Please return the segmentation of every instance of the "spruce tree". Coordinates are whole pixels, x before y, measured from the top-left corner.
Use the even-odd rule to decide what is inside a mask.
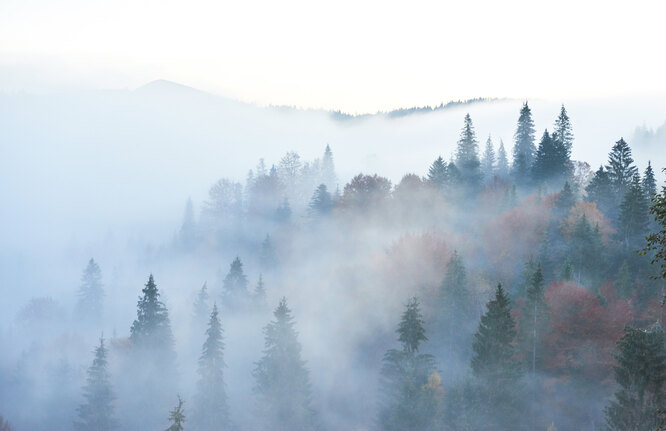
[[[642,187],[645,194],[648,200],[651,201],[653,197],[657,194],[657,187],[654,172],[651,166],[651,162],[648,160],[648,165],[644,172],[642,180]]]
[[[470,115],[467,113],[464,119],[464,123],[457,146],[455,163],[460,172],[461,178],[463,184],[474,189],[480,185],[482,174],[480,168],[480,163],[478,155],[478,143]]]
[[[569,158],[571,153],[574,138],[573,137],[572,126],[564,105],[562,105],[561,108],[560,113],[556,119],[553,134],[553,140],[561,144],[566,151],[567,158]]]
[[[496,157],[492,141],[489,134],[481,160],[481,169],[483,174],[486,181],[491,180],[495,174],[496,168]]]
[[[309,374],[301,357],[301,346],[298,340],[291,311],[287,306],[286,299],[283,298],[274,312],[275,319],[264,328],[265,339],[263,357],[257,362],[253,373],[256,383],[254,390],[258,397],[258,413],[266,423],[264,429],[280,431],[286,431],[311,430],[316,427],[315,413],[312,406]]]
[[[321,169],[321,181],[327,188],[331,190],[337,186],[337,177],[334,164],[333,155],[329,144],[327,144],[325,150],[322,160]]]
[[[501,178],[507,178],[509,174],[509,164],[507,154],[502,140],[500,138],[500,144],[498,149],[497,158],[497,167],[496,171],[497,175]]]
[[[248,287],[248,281],[243,271],[243,265],[238,256],[230,263],[230,268],[223,282],[223,297],[226,305],[232,308],[245,306],[246,302],[249,297]]]
[[[259,260],[260,266],[263,271],[268,272],[275,270],[278,264],[278,260],[276,252],[270,237],[271,236],[267,234],[264,240],[261,245],[261,248],[259,256]]]
[[[78,294],[78,301],[76,307],[77,316],[81,319],[87,321],[99,321],[102,315],[103,309],[104,292],[103,285],[101,281],[101,271],[97,263],[91,258],[83,272],[81,283]]]
[[[432,164],[429,169],[427,177],[428,181],[429,181],[441,190],[445,187],[448,181],[447,168],[447,164],[440,155]]]
[[[633,285],[629,268],[628,262],[625,260],[621,266],[615,278],[614,286],[617,293],[620,298],[626,299],[630,299],[632,295],[633,291]]]
[[[279,223],[286,223],[290,221],[292,213],[288,198],[286,196],[282,202],[277,208],[275,212],[275,220]]]
[[[585,188],[587,196],[586,201],[595,202],[598,208],[604,215],[610,219],[615,219],[617,216],[617,204],[610,177],[607,171],[605,171],[602,165],[595,173],[589,184]]]
[[[198,368],[199,379],[195,397],[195,409],[192,417],[196,430],[211,431],[229,428],[229,409],[227,403],[227,397],[225,389],[224,372],[226,365],[224,361],[224,349],[223,330],[219,319],[217,306],[214,304],[206,332],[207,337],[203,346]]]
[[[642,245],[643,238],[647,233],[649,222],[649,206],[647,198],[642,187],[639,175],[636,173],[633,177],[631,182],[626,192],[620,208],[620,213],[618,223],[618,235],[627,248],[634,248]]]
[[[315,191],[310,201],[308,210],[308,214],[311,218],[315,219],[328,214],[333,209],[333,204],[330,193],[329,193],[326,184],[320,184]]]
[[[634,163],[629,145],[622,138],[616,142],[609,154],[609,160],[606,169],[615,197],[616,206],[620,203],[631,183],[633,177],[638,171]]]
[[[625,333],[618,343],[616,356],[617,364],[614,369],[615,379],[620,389],[615,393],[615,397],[605,409],[608,430],[617,431],[635,430],[640,431],[652,431],[660,427],[660,417],[666,404],[666,341],[663,330],[659,324],[655,324],[647,331],[630,327],[625,328]]]
[[[547,326],[548,315],[547,306],[545,299],[545,292],[544,279],[540,262],[531,276],[527,287],[525,300],[522,309],[522,318],[520,328],[522,349],[525,354],[525,361],[531,371],[532,376],[536,375],[537,368],[542,364],[543,360],[541,347]]]
[[[402,345],[402,350],[389,349],[384,356],[381,374],[381,388],[382,402],[380,409],[378,421],[382,430],[393,431],[407,431],[434,430],[437,425],[437,413],[442,390],[439,381],[439,375],[436,370],[434,357],[427,354],[419,354],[419,348],[422,342],[427,341],[423,320],[417,298],[412,298],[408,303],[397,330],[398,338]]]
[[[193,306],[193,320],[197,325],[201,324],[202,325],[204,324],[210,312],[209,296],[207,288],[207,283],[204,282],[203,286],[201,288],[198,293]]]
[[[647,244],[640,254],[651,254],[651,263],[659,265],[658,275],[654,278],[659,278],[666,279],[666,186],[663,186],[661,192],[656,195],[653,199],[650,208],[650,213],[653,215],[656,226],[646,238]]]
[[[118,423],[114,417],[114,408],[113,403],[115,396],[110,381],[110,377],[108,371],[107,350],[104,344],[104,337],[101,337],[99,346],[95,350],[95,357],[92,365],[88,368],[87,373],[86,384],[83,388],[85,403],[78,407],[79,421],[74,423],[76,429],[80,431],[109,431],[118,427]]]
[[[571,169],[571,162],[564,144],[558,141],[549,135],[547,129],[543,135],[538,147],[532,169],[532,176],[534,180],[540,183],[553,183],[557,184],[569,177]]]
[[[265,309],[267,306],[267,298],[265,284],[263,280],[263,275],[260,273],[258,281],[253,294],[253,299],[256,309],[261,310]]]
[[[576,201],[574,193],[568,181],[566,181],[555,202],[555,207],[559,213],[560,217],[563,217],[567,215],[572,207],[575,205]]]
[[[521,109],[516,131],[514,136],[515,144],[513,150],[513,163],[512,172],[514,179],[518,184],[522,184],[529,180],[531,167],[533,163],[536,151],[535,142],[535,129],[531,111],[526,101]]]
[[[144,350],[153,350],[158,351],[162,354],[169,352],[173,352],[173,345],[174,341],[167,309],[163,303],[159,299],[160,295],[156,285],[152,274],[150,274],[148,281],[142,290],[143,296],[140,297],[137,306],[137,319],[134,320],[130,330],[130,339],[137,348]]]
[[[170,412],[169,420],[172,424],[164,431],[183,431],[184,427],[183,425],[185,421],[185,417],[183,407],[183,402],[179,395],[178,398],[178,405],[172,410]]]
[[[593,228],[584,213],[575,223],[571,232],[568,247],[568,255],[575,275],[575,279],[578,284],[585,283],[593,283],[598,282],[604,271],[604,248],[599,230],[598,225]]]

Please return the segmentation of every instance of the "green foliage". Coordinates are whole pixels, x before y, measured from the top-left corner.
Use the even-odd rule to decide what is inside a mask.
[[[524,356],[525,363],[531,371],[532,375],[536,375],[537,368],[540,368],[543,363],[543,340],[548,327],[548,310],[544,295],[545,291],[544,279],[541,267],[541,264],[537,264],[536,270],[532,273],[527,286],[525,299],[521,311],[522,318],[520,322],[520,346]]]
[[[470,115],[466,114],[458,143],[456,152],[455,163],[460,172],[462,184],[471,188],[475,188],[480,185],[482,177],[478,152],[478,143]]]
[[[484,177],[486,181],[492,179],[495,173],[496,169],[496,157],[492,141],[489,134],[482,157],[481,162],[481,169]]]
[[[79,420],[74,423],[75,428],[80,431],[108,431],[117,428],[118,424],[114,417],[114,411],[113,402],[115,398],[111,385],[108,371],[107,350],[101,337],[99,346],[95,350],[95,357],[92,365],[88,368],[87,373],[86,384],[83,388],[83,396],[86,402],[77,408]]]
[[[315,413],[311,405],[311,392],[309,378],[309,374],[301,357],[301,346],[298,341],[291,312],[284,297],[274,312],[275,320],[267,325],[264,329],[265,339],[264,355],[257,363],[253,373],[256,381],[255,392],[259,396],[258,412],[266,422],[266,429],[285,431],[311,430],[316,428]]]
[[[656,181],[653,169],[649,160],[648,165],[645,170],[641,183],[644,192],[648,200],[651,201],[653,197],[657,194],[657,190]]]
[[[610,176],[603,166],[600,166],[585,189],[587,195],[586,200],[591,202],[595,202],[599,210],[610,219],[615,219],[616,217],[618,203],[616,200]]]
[[[135,346],[140,349],[151,350],[163,354],[172,351],[174,341],[167,309],[159,299],[160,295],[156,285],[152,274],[150,274],[149,279],[142,291],[143,295],[139,299],[137,306],[137,319],[134,320],[130,330],[130,339]]]
[[[224,300],[226,305],[233,309],[233,308],[245,305],[249,295],[247,285],[248,287],[248,281],[243,270],[243,265],[239,257],[236,257],[230,265],[230,268],[223,282],[224,296]]]
[[[308,213],[311,218],[315,218],[326,215],[332,210],[333,204],[330,193],[329,193],[326,184],[320,184],[315,191],[311,199],[309,204]]]
[[[195,399],[195,408],[193,416],[193,421],[197,430],[210,431],[227,428],[229,424],[229,411],[227,403],[223,370],[226,366],[224,359],[224,352],[223,329],[218,317],[218,308],[214,305],[206,333],[207,337],[203,346],[198,368],[199,379]]]
[[[539,183],[561,184],[561,181],[569,177],[571,173],[571,162],[569,158],[568,152],[564,144],[551,136],[546,129],[543,135],[538,147],[532,167],[532,178]]]
[[[170,411],[169,421],[173,423],[164,431],[183,431],[184,427],[183,425],[185,421],[185,417],[183,407],[183,402],[179,395],[178,398],[178,405],[174,409]]]
[[[556,120],[553,135],[553,140],[560,144],[565,150],[567,159],[569,159],[573,144],[573,135],[572,126],[564,105],[562,105],[560,113]]]
[[[614,286],[617,293],[622,299],[627,299],[631,298],[633,291],[633,285],[629,268],[628,262],[625,260],[619,269],[617,274],[615,280]]]
[[[643,239],[647,232],[649,221],[649,207],[647,198],[642,188],[639,175],[636,173],[633,177],[631,182],[626,192],[620,208],[618,236],[623,242],[625,247],[633,249],[639,247]]]
[[[659,264],[659,274],[657,278],[666,279],[666,186],[663,186],[661,192],[654,196],[650,209],[650,213],[652,214],[658,227],[646,237],[647,244],[641,254],[651,254],[651,264]]]
[[[536,151],[535,142],[535,133],[534,123],[532,119],[531,111],[526,101],[521,109],[516,131],[514,136],[515,144],[513,150],[513,162],[512,173],[515,181],[519,184],[524,184],[530,177],[530,170],[533,163]]]
[[[431,165],[428,172],[427,179],[441,190],[447,185],[448,181],[448,168],[446,163],[440,155]]]
[[[205,282],[201,288],[198,293],[193,306],[193,318],[195,323],[203,325],[210,312],[209,297],[207,288],[207,284]]]
[[[566,181],[564,185],[555,202],[555,206],[562,217],[566,216],[571,208],[575,205],[576,201],[575,195],[568,181]]]
[[[436,370],[434,358],[430,355],[418,353],[420,343],[427,340],[417,298],[412,298],[408,303],[398,328],[399,340],[403,346],[402,350],[390,349],[384,355],[382,368],[380,389],[382,400],[378,419],[381,429],[394,431],[413,430],[434,430],[437,424],[439,406],[442,390],[439,375]]]
[[[634,175],[638,173],[637,167],[633,164],[634,161],[631,155],[631,149],[622,137],[612,148],[606,168],[615,198],[616,202],[620,202],[626,193]]]
[[[500,138],[500,143],[497,154],[497,167],[496,172],[498,176],[502,178],[506,178],[509,174],[509,164],[507,154],[502,140]]]
[[[598,226],[592,228],[585,214],[576,221],[573,227],[568,244],[568,256],[574,271],[575,278],[578,283],[595,284],[603,274],[605,269],[605,263],[604,248]]]
[[[658,323],[646,331],[630,327],[626,328],[623,336],[618,343],[617,365],[614,369],[616,381],[620,388],[615,394],[615,399],[611,401],[605,410],[608,429],[614,431],[634,430],[639,431],[653,431],[660,425],[659,411],[664,409],[666,402],[666,349],[664,331]]]

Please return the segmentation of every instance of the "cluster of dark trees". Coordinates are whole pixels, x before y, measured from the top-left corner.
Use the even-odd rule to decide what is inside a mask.
[[[466,114],[454,156],[447,162],[440,156],[430,165],[424,177],[408,173],[396,186],[382,176],[358,174],[339,190],[330,146],[321,159],[308,164],[292,151],[268,169],[262,158],[243,185],[223,178],[213,185],[197,219],[192,201],[187,202],[184,221],[174,243],[174,255],[200,257],[234,249],[261,270],[252,293],[240,257],[235,257],[214,296],[221,306],[213,305],[205,283],[192,304],[196,321],[208,324],[198,364],[196,390],[190,400],[178,397],[175,342],[168,312],[151,274],[144,287],[126,345],[113,340],[118,363],[111,367],[107,344],[102,336],[87,373],[76,428],[82,430],[135,429],[170,418],[170,430],[202,430],[243,428],[233,421],[225,384],[224,316],[250,315],[269,306],[264,273],[272,289],[282,289],[292,270],[308,264],[308,253],[317,253],[346,237],[362,236],[365,231],[428,231],[445,224],[466,239],[437,256],[443,269],[434,273],[435,282],[420,278],[386,293],[408,299],[397,329],[399,347],[391,348],[385,332],[378,341],[386,353],[376,366],[379,377],[376,428],[384,430],[575,429],[604,426],[611,430],[654,430],[663,423],[666,394],[666,338],[661,326],[666,270],[666,186],[659,192],[651,164],[640,174],[627,143],[621,137],[609,151],[608,162],[594,172],[585,163],[570,160],[574,137],[567,111],[562,106],[551,133],[545,129],[538,143],[529,105],[525,102],[519,113],[511,161],[501,140],[496,152],[490,136],[481,155],[471,116]],[[320,418],[291,310],[283,297],[264,331],[264,349],[253,370],[256,416],[264,429],[305,430],[326,428]],[[104,293],[99,266],[91,259],[84,271],[75,315],[93,325],[104,313]],[[123,407],[124,417],[117,417],[118,392],[135,394],[139,402]],[[440,250],[420,236],[415,240],[416,255],[433,254]],[[389,273],[403,256],[399,256],[377,272]],[[115,379],[110,370],[134,376],[130,381]],[[294,252],[296,238],[312,247]],[[371,357],[372,348],[359,347],[362,356]],[[124,387],[116,393],[113,381]]]

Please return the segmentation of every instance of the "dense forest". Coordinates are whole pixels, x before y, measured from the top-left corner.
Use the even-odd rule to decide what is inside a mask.
[[[326,144],[321,158],[306,162],[294,151],[275,161],[258,160],[243,182],[224,177],[210,187],[207,200],[200,205],[186,201],[182,224],[159,248],[141,251],[131,265],[99,260],[95,253],[82,266],[81,280],[71,279],[71,308],[49,297],[35,297],[16,312],[12,325],[0,331],[0,430],[323,430],[657,430],[666,423],[666,337],[662,328],[666,277],[666,185],[657,184],[661,167],[635,165],[630,144],[621,137],[608,144],[608,162],[598,167],[570,158],[576,135],[564,105],[555,115],[552,129],[537,132],[528,103],[522,104],[512,145],[477,135],[471,115],[464,116],[455,153],[423,161],[423,173],[407,173],[397,185],[381,175],[360,173],[345,183],[337,176],[332,148]],[[126,307],[128,285],[137,307]]]

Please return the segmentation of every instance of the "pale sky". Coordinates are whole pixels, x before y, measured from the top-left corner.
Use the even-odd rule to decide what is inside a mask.
[[[167,79],[211,92],[262,105],[270,104],[333,109],[356,113],[423,105],[476,97],[548,98],[563,99],[636,95],[666,95],[666,1],[505,0],[447,1],[385,1],[242,0],[233,1],[119,0],[0,0],[0,91],[50,92],[77,89],[132,89],[155,79]]]

